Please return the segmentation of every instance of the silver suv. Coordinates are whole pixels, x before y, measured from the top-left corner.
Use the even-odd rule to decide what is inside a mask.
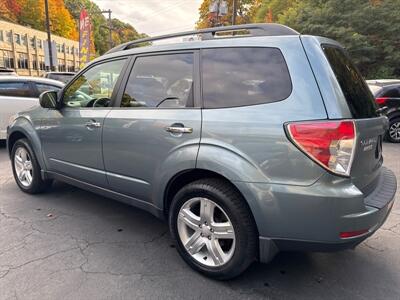
[[[325,38],[302,35],[285,26],[273,24],[254,24],[233,27],[215,28],[139,40],[119,46],[91,63],[81,71],[59,92],[44,92],[39,99],[42,107],[19,114],[8,128],[8,147],[16,182],[23,192],[32,193],[43,191],[54,178],[146,210],[158,217],[168,220],[171,234],[182,257],[191,267],[213,278],[226,279],[239,275],[255,260],[269,262],[278,251],[329,251],[354,247],[375,232],[383,223],[391,210],[396,189],[396,179],[393,173],[382,165],[382,138],[388,125],[387,118],[379,115],[374,99],[365,82],[340,45],[336,42]],[[148,44],[157,40],[193,35],[201,37],[189,42],[159,45]]]

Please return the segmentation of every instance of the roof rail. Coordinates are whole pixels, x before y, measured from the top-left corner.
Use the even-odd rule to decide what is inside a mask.
[[[120,51],[134,48],[141,44],[150,42],[155,41],[167,39],[187,36],[192,35],[200,35],[202,40],[209,40],[218,37],[217,33],[227,33],[232,32],[232,36],[235,36],[234,33],[239,31],[248,31],[249,35],[256,36],[273,36],[296,35],[300,35],[297,31],[284,25],[272,23],[256,23],[252,24],[248,24],[229,26],[216,27],[184,32],[175,33],[140,39],[128,42],[115,47],[109,50],[106,54],[112,53]],[[239,37],[244,35],[238,35]]]

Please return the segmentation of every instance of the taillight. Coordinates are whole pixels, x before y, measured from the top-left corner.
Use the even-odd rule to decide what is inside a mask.
[[[349,120],[343,121],[314,121],[290,123],[287,126],[288,133],[293,143],[312,159],[323,167],[332,172],[340,175],[349,176],[353,159],[355,146],[356,132],[354,122]]]
[[[389,97],[379,97],[375,99],[375,102],[379,105],[385,105],[388,98]]]

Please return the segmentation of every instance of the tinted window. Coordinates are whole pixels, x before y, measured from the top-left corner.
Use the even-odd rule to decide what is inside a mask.
[[[31,93],[29,88],[29,84],[25,82],[1,82],[0,85],[0,95],[4,96],[23,97],[34,97]]]
[[[376,110],[377,108],[372,94],[361,74],[348,57],[343,50],[337,47],[329,46],[324,45],[323,49],[345,97],[349,108],[354,118],[368,118],[377,116]]]
[[[122,60],[110,61],[93,66],[82,74],[65,90],[63,102],[66,107],[105,107],[109,105],[115,85],[125,63],[125,59]]]
[[[62,82],[67,83],[72,79],[74,75],[66,74],[48,74],[47,78],[54,79],[52,80],[57,80]]]
[[[142,57],[138,57],[135,62],[126,87],[121,103],[121,107],[184,107],[192,105],[193,97],[193,53],[183,53],[181,54],[173,54]]]
[[[290,95],[292,88],[291,81],[287,66],[283,56],[279,49],[273,48],[222,48],[220,49],[208,49],[202,50],[203,101],[206,108],[232,107],[239,106],[250,105],[273,102],[285,99]]]
[[[62,88],[52,85],[45,84],[39,83],[35,83],[36,86],[38,91],[38,96],[42,93],[46,91],[58,91]]]
[[[392,88],[390,88],[384,91],[382,95],[382,97],[399,98],[400,98],[400,88],[396,87]]]

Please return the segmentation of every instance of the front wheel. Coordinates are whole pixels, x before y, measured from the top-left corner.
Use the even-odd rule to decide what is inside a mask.
[[[11,156],[12,168],[14,177],[17,184],[21,190],[27,193],[33,194],[41,192],[47,187],[51,184],[51,181],[44,181],[41,177],[40,170],[41,170],[34,153],[27,139],[21,139],[16,141],[12,149]]]
[[[241,273],[257,258],[257,233],[254,221],[247,205],[239,193],[229,184],[219,179],[202,179],[189,184],[183,188],[177,193],[172,202],[169,217],[170,230],[181,256],[194,269],[210,277],[218,279],[229,279],[237,276]]]
[[[400,118],[394,118],[389,121],[389,128],[387,134],[387,140],[393,143],[400,143]]]

